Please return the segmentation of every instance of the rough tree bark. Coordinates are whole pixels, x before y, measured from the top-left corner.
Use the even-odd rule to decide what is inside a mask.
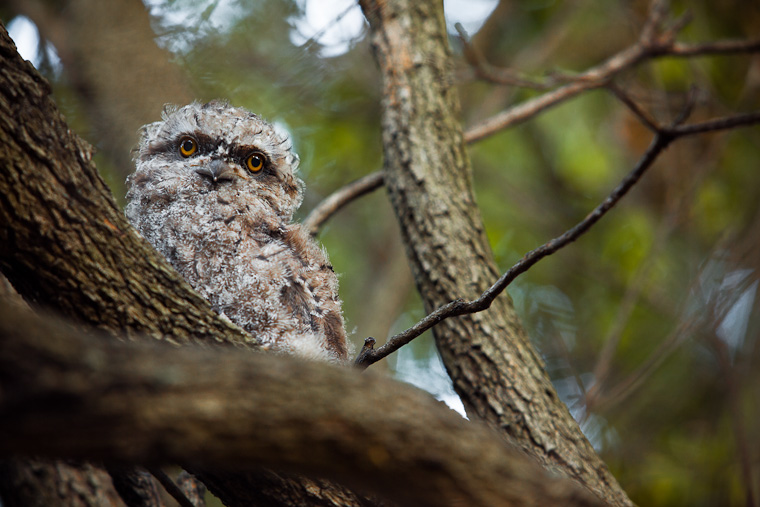
[[[81,507],[124,507],[124,503],[114,489],[109,475],[105,470],[91,465],[38,459],[11,459],[0,462],[0,490],[4,507],[41,507],[58,506]]]
[[[31,458],[0,459],[0,499],[5,507],[44,507],[54,505],[64,505],[74,507],[124,507],[124,503],[114,487],[111,477],[105,469],[89,464]],[[23,311],[28,311],[28,307],[3,275],[0,273],[0,306],[7,309],[16,307]]]
[[[139,126],[157,119],[163,105],[168,102],[186,103],[192,97],[178,67],[169,64],[169,53],[160,49],[156,44],[148,15],[142,3],[125,0],[104,3],[90,0],[76,0],[53,4],[49,2],[10,0],[7,7],[29,17],[36,23],[43,37],[53,43],[62,62],[64,71],[93,127],[88,136],[99,146],[100,160],[107,160],[122,182],[133,166],[128,147],[136,144]],[[66,473],[68,465],[64,463],[50,463],[46,473],[40,472],[45,465],[40,462],[30,463],[30,470],[22,471],[23,461],[17,460],[7,465],[17,471],[16,476],[30,483],[37,477],[41,484],[26,489],[30,495],[37,495],[40,502],[45,503],[44,491],[52,491],[44,484],[57,475],[66,484],[79,480],[78,490],[90,492],[92,484],[100,484],[109,474],[92,472],[94,467],[83,469],[73,468]],[[94,495],[91,505],[105,505],[102,495]],[[150,495],[155,486],[132,496]],[[28,505],[33,499],[17,500],[16,505]],[[147,481],[143,473],[136,484],[143,484]]]
[[[91,161],[91,147],[71,132],[49,96],[49,86],[30,64],[19,57],[4,28],[0,34],[0,54],[3,64],[0,74],[0,156],[3,166],[0,176],[0,268],[19,293],[28,301],[53,308],[74,318],[101,328],[149,335],[155,338],[169,337],[176,342],[220,342],[255,347],[255,340],[235,326],[219,318],[210,307],[129,224]]]
[[[499,277],[472,192],[470,163],[464,148],[457,93],[452,84],[451,60],[441,1],[364,0],[360,3],[370,24],[371,43],[383,77],[383,114],[384,180],[399,222],[410,264],[427,312],[458,298],[475,299]],[[488,311],[446,320],[433,329],[439,352],[468,413],[489,423],[548,468],[573,478],[612,505],[631,505],[630,500],[590,444],[555,391],[541,361],[520,324],[507,294],[498,298]]]
[[[32,332],[21,334],[20,312],[6,311],[0,321],[11,324],[3,337],[0,400],[6,436],[30,430],[36,437],[24,440],[29,446],[10,447],[23,441],[18,438],[4,438],[2,453],[38,453],[94,459],[112,458],[127,463],[152,463],[175,459],[190,464],[231,464],[241,441],[266,447],[276,432],[261,430],[238,441],[226,434],[215,440],[200,438],[176,444],[177,427],[190,421],[185,410],[198,401],[201,416],[215,406],[220,420],[227,420],[239,400],[245,400],[250,390],[265,397],[251,402],[236,427],[244,429],[251,412],[264,416],[275,412],[286,392],[300,393],[288,407],[327,410],[327,427],[335,423],[333,408],[340,407],[338,400],[362,398],[368,404],[351,417],[365,418],[352,452],[357,456],[383,456],[377,479],[365,473],[362,480],[401,500],[413,502],[429,493],[433,500],[419,500],[423,504],[441,504],[461,498],[452,488],[462,488],[471,468],[483,483],[472,490],[473,504],[492,505],[500,498],[519,503],[592,504],[588,498],[567,482],[542,474],[530,461],[487,438],[482,429],[477,429],[418,393],[404,403],[404,389],[388,382],[372,387],[376,381],[352,371],[340,371],[350,384],[332,384],[315,372],[327,365],[284,365],[284,358],[256,359],[245,354],[194,349],[193,344],[230,344],[252,348],[252,338],[218,317],[134,231],[124,219],[90,160],[89,147],[70,132],[48,96],[48,87],[31,66],[21,60],[4,30],[0,30],[0,155],[0,267],[27,301],[50,308],[112,334],[121,330],[139,342],[143,334],[174,344],[189,344],[182,348],[165,346],[163,355],[135,344],[112,343],[104,337],[79,343],[58,324],[49,325],[35,317],[25,322],[47,326],[38,342]],[[277,424],[266,418],[283,438],[271,446],[285,462],[271,462],[254,454],[257,464],[291,466],[300,472],[331,471],[328,464],[298,467],[287,459],[314,458],[314,443],[346,453],[345,432],[330,429],[332,437],[319,436],[315,442],[293,440],[311,426],[314,416],[301,413],[301,424]],[[452,444],[483,438],[485,445],[467,451],[472,466],[447,462],[454,449],[445,447],[450,435],[443,434],[439,443],[420,448],[428,453],[416,457],[418,476],[394,461],[433,428],[429,423],[437,412],[445,411],[446,425],[460,426]],[[224,386],[202,398],[191,380],[216,382],[240,355],[235,390]],[[141,370],[153,380],[148,392],[157,395],[166,387],[176,397],[174,405],[167,400],[124,404],[130,394],[145,393],[145,378],[138,374]],[[318,456],[349,474],[359,462],[335,460],[327,450]],[[321,404],[308,388],[315,382],[338,398]],[[90,404],[76,401],[87,399],[106,411],[89,420],[79,410]],[[226,454],[208,462],[209,445],[227,443]],[[265,372],[270,360],[272,376],[250,384],[245,382],[253,372]],[[99,450],[86,447],[99,441],[94,436],[111,434],[112,440]],[[399,417],[405,421],[399,434],[382,433]],[[502,463],[483,476],[474,464]],[[274,379],[284,377],[295,383],[278,392]],[[140,406],[148,411],[130,425],[127,418]],[[146,445],[129,445],[138,434],[150,439]],[[385,443],[376,448],[366,444],[379,435]],[[57,410],[59,419],[43,416],[41,412]],[[426,419],[418,415],[424,406],[433,413]],[[189,355],[195,355],[183,373],[179,372]],[[84,425],[85,432],[74,438],[72,431]],[[431,480],[431,486],[423,488],[419,478]],[[236,393],[230,401],[215,404],[231,393]],[[513,469],[517,481],[506,481]],[[139,421],[146,432],[134,431]],[[170,359],[177,357],[177,368],[171,367]],[[152,420],[158,433],[148,432]],[[401,481],[404,477],[419,479],[410,483]],[[63,449],[66,443],[78,445],[73,449]],[[73,412],[83,419],[69,419]],[[242,496],[235,503],[246,504]]]
[[[364,490],[372,490],[404,505],[601,505],[595,497],[566,478],[550,477],[534,462],[499,439],[487,426],[467,421],[424,392],[377,374],[289,357],[258,353],[243,354],[228,348],[173,347],[161,342],[126,343],[85,333],[68,323],[11,307],[0,307],[0,434],[0,455],[20,452],[127,463],[159,464],[169,460],[191,468],[246,471],[258,466],[328,477]]]

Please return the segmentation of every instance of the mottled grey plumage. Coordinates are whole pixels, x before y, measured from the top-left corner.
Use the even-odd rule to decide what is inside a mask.
[[[290,138],[255,114],[222,102],[203,104],[194,103],[178,109],[165,111],[161,121],[145,126],[136,156],[136,172],[129,177],[126,213],[130,221],[211,304],[215,310],[254,335],[264,346],[283,352],[338,361],[347,359],[347,347],[336,277],[325,254],[299,224],[291,223],[293,213],[302,201],[302,182],[295,175],[299,158],[292,152]]]

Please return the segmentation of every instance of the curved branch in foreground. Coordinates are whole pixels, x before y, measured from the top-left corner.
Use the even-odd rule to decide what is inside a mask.
[[[307,474],[319,474],[364,490],[372,490],[403,505],[599,505],[595,498],[568,480],[551,476],[482,425],[465,420],[423,392],[379,375],[268,354],[241,354],[225,349],[176,348],[162,343],[126,343],[82,333],[63,322],[11,307],[0,308],[0,424],[0,455],[38,455],[153,465],[173,462],[195,469],[252,470],[261,466]]]
[[[750,112],[688,125],[678,125],[668,128],[661,128],[656,134],[649,147],[634,168],[608,196],[580,222],[559,236],[526,254],[477,299],[471,301],[455,300],[439,307],[410,328],[392,337],[382,346],[377,349],[372,349],[372,343],[366,343],[355,363],[358,367],[366,367],[394,352],[440,322],[448,318],[482,311],[490,307],[495,298],[505,290],[512,281],[542,259],[573,242],[586,232],[622,199],[652,165],[661,152],[665,150],[669,144],[680,137],[760,124],[760,112]]]

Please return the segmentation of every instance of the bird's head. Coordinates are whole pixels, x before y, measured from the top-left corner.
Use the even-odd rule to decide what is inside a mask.
[[[206,104],[193,103],[180,108],[166,108],[161,121],[147,125],[142,129],[142,138],[135,157],[137,171],[130,178],[130,186],[143,186],[165,194],[164,199],[194,198],[198,195],[207,194],[228,200],[241,195],[268,205],[279,215],[288,220],[302,200],[302,183],[296,176],[299,160],[293,151],[290,137],[257,115],[241,108],[232,107],[225,102],[214,101]]]

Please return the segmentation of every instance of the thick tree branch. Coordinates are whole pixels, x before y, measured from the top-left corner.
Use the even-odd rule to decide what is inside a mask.
[[[87,507],[124,507],[124,502],[114,486],[113,480],[108,471],[101,466],[60,460],[44,460],[36,458],[21,458],[15,459],[0,460],[0,498],[4,505],[13,506],[46,507],[52,505],[65,505]],[[28,311],[29,307],[13,288],[4,276],[0,273],[0,306]]]
[[[366,490],[373,490],[404,505],[597,505],[591,496],[567,480],[547,475],[533,461],[506,445],[487,428],[465,420],[422,391],[381,376],[282,356],[236,353],[231,350],[120,342],[100,336],[86,335],[66,323],[5,306],[0,309],[0,407],[0,455],[41,455],[140,464],[178,463],[194,469],[251,470],[261,466],[323,476]]]

